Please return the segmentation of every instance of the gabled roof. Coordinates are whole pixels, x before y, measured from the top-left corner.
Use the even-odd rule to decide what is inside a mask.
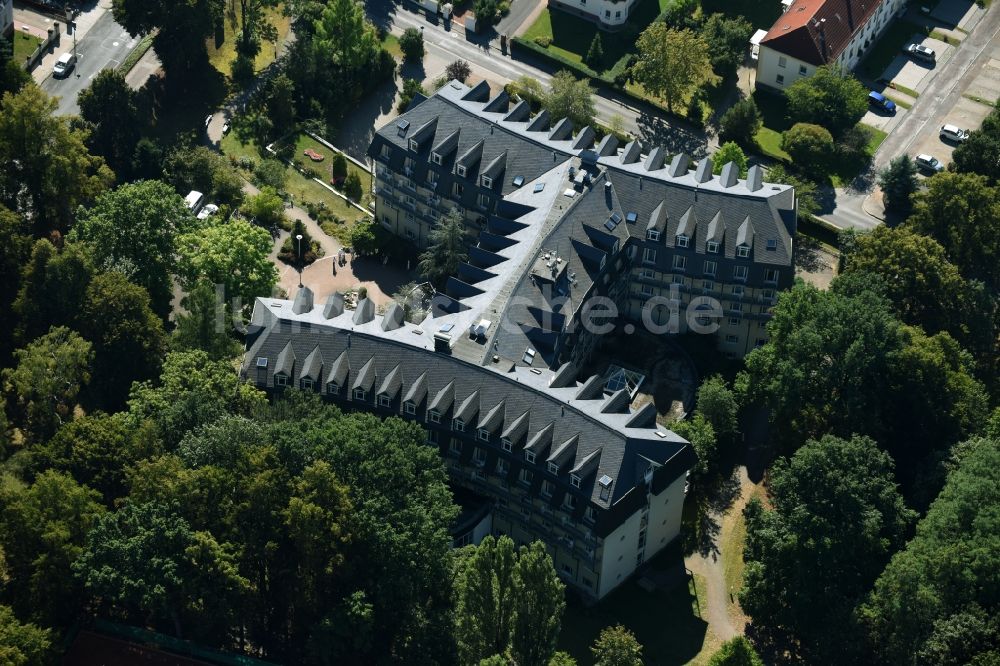
[[[492,432],[502,425],[504,417],[505,407],[505,401],[502,401],[480,418],[478,428]]]
[[[409,402],[417,404],[423,401],[427,393],[427,372],[425,371],[411,384],[403,398],[403,402]]]
[[[522,438],[528,430],[530,411],[525,411],[505,428],[501,433],[501,437],[509,440],[512,442],[516,442]]]
[[[454,394],[455,386],[455,381],[450,381],[437,392],[428,407],[429,410],[436,411],[443,414],[451,408],[455,398]]]
[[[352,389],[364,389],[367,393],[371,391],[376,378],[375,359],[373,355],[361,368],[358,372],[352,385]]]
[[[291,376],[293,371],[296,356],[290,341],[282,350],[278,356],[275,366],[274,374],[282,374],[287,376]]]
[[[471,422],[472,418],[478,413],[480,408],[479,401],[479,392],[477,389],[467,397],[454,412],[453,419],[458,419],[467,423]]]
[[[549,447],[552,443],[555,426],[555,421],[548,424],[536,433],[529,440],[525,445],[525,449],[533,451],[537,454]]]
[[[381,383],[377,393],[379,395],[385,395],[394,398],[399,392],[402,385],[402,373],[400,365],[396,365],[385,377]]]
[[[350,364],[348,355],[346,349],[338,356],[332,365],[326,381],[326,384],[333,383],[339,386],[343,386],[350,370]]]
[[[879,0],[794,0],[790,6],[776,21],[759,44],[812,65],[820,66],[837,60],[850,43],[853,35],[865,25],[883,2]]]

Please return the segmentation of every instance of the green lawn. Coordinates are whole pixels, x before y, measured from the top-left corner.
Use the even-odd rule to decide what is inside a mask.
[[[765,126],[754,136],[760,150],[763,154],[772,158],[788,162],[792,159],[786,152],[781,149],[781,145],[782,133]]]
[[[390,33],[386,33],[385,37],[382,41],[382,47],[395,57],[397,60],[402,58],[402,51],[397,37]]]
[[[908,21],[897,20],[892,22],[869,52],[858,68],[858,72],[864,77],[874,81],[881,77],[884,71],[897,55],[901,54],[904,47],[909,44],[914,34],[929,34],[929,30],[925,27]]]
[[[13,45],[13,61],[23,64],[28,56],[34,52],[43,41],[39,38],[34,36],[17,30],[12,37]]]
[[[599,75],[612,70],[622,59],[634,50],[637,35],[657,17],[670,0],[641,0],[635,6],[632,14],[625,28],[616,32],[599,31],[595,23],[557,9],[545,9],[521,37],[532,42],[538,37],[549,38],[552,43],[546,50],[574,62],[581,62],[588,51],[595,34],[600,33],[604,57],[596,69]]]
[[[224,20],[224,31],[221,41],[211,38],[207,42],[207,49],[210,64],[227,77],[231,75],[231,69],[236,53],[237,34],[232,23],[227,16]],[[265,9],[268,20],[277,30],[278,40],[274,43],[266,41],[261,41],[261,49],[255,59],[255,70],[260,71],[274,61],[276,54],[276,45],[284,41],[290,30],[290,17],[284,15],[283,8],[279,5],[275,7]],[[235,11],[239,13],[239,6],[237,2]]]
[[[331,179],[332,159],[334,152],[326,146],[303,132],[297,135],[293,159],[298,161],[314,170],[323,181],[329,183]],[[359,167],[351,161],[347,160],[348,172],[357,173],[361,180],[363,191],[365,195],[360,204],[365,206],[371,199],[372,178],[370,172]],[[311,149],[325,156],[324,162],[315,163],[303,154],[306,149]]]
[[[294,204],[304,209],[307,202],[325,205],[337,218],[352,221],[364,217],[364,213],[353,207],[318,183],[290,168],[286,171],[288,176],[285,189],[293,198]],[[247,157],[257,161],[265,158],[252,140],[241,140],[235,131],[230,133],[221,141],[221,149],[224,154],[236,157]],[[326,155],[330,150],[323,146]],[[274,157],[266,153],[267,158]]]
[[[646,592],[633,580],[627,582],[595,606],[586,609],[579,603],[569,603],[563,616],[558,648],[571,654],[581,666],[593,665],[593,657],[589,649],[603,628],[620,623],[633,632],[644,647],[643,655],[646,663],[660,666],[689,663],[701,650],[707,630],[707,622],[700,617],[700,608],[706,603],[701,579],[687,578],[687,582],[680,582],[669,592],[660,591]],[[683,566],[679,549],[672,546],[652,560],[651,566],[665,568]]]

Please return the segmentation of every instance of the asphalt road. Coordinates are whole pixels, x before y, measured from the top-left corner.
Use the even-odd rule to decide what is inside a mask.
[[[137,40],[133,38],[119,25],[114,20],[111,12],[105,12],[94,24],[84,37],[77,42],[78,63],[68,77],[59,80],[49,75],[42,83],[43,90],[59,98],[58,115],[72,115],[80,113],[77,100],[79,92],[89,86],[92,79],[103,69],[117,67],[135,46]],[[64,35],[64,42],[73,38]]]

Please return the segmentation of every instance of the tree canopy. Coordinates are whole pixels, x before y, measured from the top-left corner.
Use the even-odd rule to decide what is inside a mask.
[[[823,126],[835,137],[839,137],[858,123],[867,111],[867,90],[859,81],[847,72],[834,65],[825,65],[818,68],[811,76],[798,79],[786,89],[785,96],[789,115],[793,122],[811,123]]]
[[[744,512],[747,521],[744,584],[739,596],[741,606],[755,622],[770,632],[777,645],[798,646],[802,656],[815,663],[849,662],[857,651],[861,634],[853,612],[895,550],[902,546],[916,514],[906,507],[894,481],[892,459],[869,438],[857,437],[847,440],[829,436],[808,442],[788,460],[780,459],[772,467],[769,488],[773,510],[766,510],[758,499],[751,500]]]
[[[642,666],[644,662],[642,656],[642,646],[631,631],[620,625],[616,625],[603,628],[591,649],[594,656],[595,666]]]
[[[915,536],[889,563],[876,582],[874,590],[860,613],[877,656],[884,663],[912,664],[929,663],[947,665],[996,663],[1000,655],[1000,633],[997,619],[1000,615],[1000,589],[996,574],[1000,567],[1000,463],[1000,440],[980,438],[968,442],[956,469],[948,476],[945,486],[917,527]]]
[[[719,77],[713,72],[710,47],[704,38],[689,29],[672,29],[665,23],[657,21],[653,23],[640,34],[637,44],[639,58],[633,68],[633,76],[650,94],[663,99],[671,112],[698,88],[707,84],[714,84]]]
[[[131,175],[136,144],[142,135],[146,122],[138,107],[139,94],[126,83],[124,74],[116,69],[103,69],[78,96],[81,118],[88,123],[90,131],[87,144],[93,153],[102,157],[120,179]]]
[[[554,75],[550,84],[550,89],[542,99],[542,104],[553,119],[569,118],[577,128],[593,125],[596,113],[593,99],[594,89],[586,79],[576,79],[569,71],[561,70]]]
[[[467,259],[469,235],[462,214],[454,209],[442,218],[440,222],[428,235],[428,249],[420,255],[418,270],[428,281],[440,286],[447,277],[456,273],[460,263]]]

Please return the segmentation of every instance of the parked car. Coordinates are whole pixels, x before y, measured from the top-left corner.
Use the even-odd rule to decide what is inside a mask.
[[[202,220],[206,219],[212,215],[218,212],[219,208],[217,205],[210,203],[204,206],[196,215],[197,219]]]
[[[935,173],[943,171],[944,167],[944,164],[934,157],[926,154],[918,154],[915,158],[915,162],[919,168]]]
[[[962,143],[969,138],[969,130],[962,129],[954,125],[946,124],[940,128],[940,139]]]
[[[868,97],[869,105],[877,108],[891,114],[895,114],[896,110],[896,105],[894,102],[883,95],[875,91],[870,91]]]
[[[907,46],[905,50],[909,55],[915,59],[933,63],[936,61],[936,54],[934,50],[921,44],[912,43]]]
[[[60,56],[54,65],[53,70],[53,76],[56,78],[62,78],[68,76],[75,66],[76,60],[76,56],[71,53],[65,53]]]

